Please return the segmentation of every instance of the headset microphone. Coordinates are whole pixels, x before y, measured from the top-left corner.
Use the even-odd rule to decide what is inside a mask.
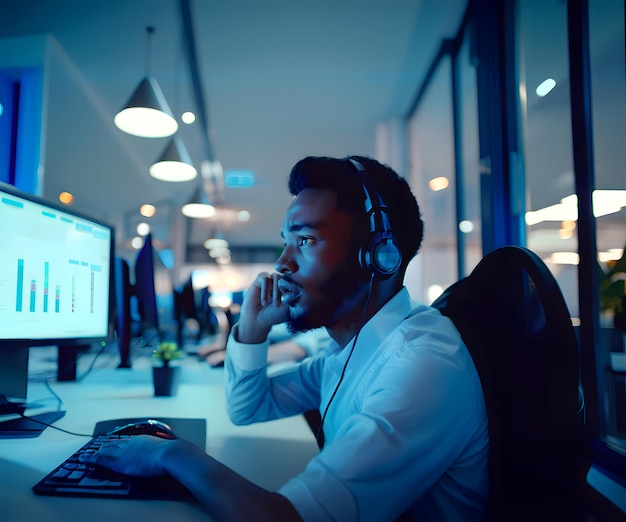
[[[349,159],[359,175],[365,198],[365,210],[369,219],[370,229],[370,237],[367,243],[361,246],[359,253],[359,264],[367,274],[373,274],[377,277],[383,279],[391,277],[399,268],[402,260],[401,252],[393,232],[387,211],[387,206],[371,181],[364,167],[355,159],[350,157]]]

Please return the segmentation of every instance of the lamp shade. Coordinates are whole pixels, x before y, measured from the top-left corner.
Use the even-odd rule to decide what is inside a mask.
[[[212,237],[207,239],[203,244],[206,249],[209,250],[217,248],[228,248],[229,245],[227,240],[223,238]]]
[[[224,235],[220,230],[216,228],[208,239],[204,241],[203,245],[209,252],[212,257],[218,257],[212,255],[211,252],[212,251],[216,252],[218,250],[225,251],[229,251],[229,244]]]
[[[175,135],[169,142],[163,153],[157,161],[149,169],[150,174],[155,178],[163,181],[172,182],[180,182],[192,180],[197,176],[197,172],[192,163],[182,140]]]
[[[195,191],[191,199],[187,204],[183,205],[181,210],[184,215],[191,218],[208,218],[213,216],[216,214],[216,210],[209,200],[204,190],[199,186]]]
[[[178,125],[156,80],[147,76],[141,82],[126,104],[114,118],[115,125],[121,130],[132,135],[143,137],[165,137],[173,134],[178,130]]]

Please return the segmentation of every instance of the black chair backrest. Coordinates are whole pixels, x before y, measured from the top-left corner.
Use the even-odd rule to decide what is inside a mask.
[[[516,246],[507,246],[495,250],[484,257],[470,275],[450,287],[432,304],[454,322],[468,347],[479,373],[485,396],[489,422],[490,446],[490,520],[518,520],[518,516],[531,515],[536,508],[544,512],[552,509],[561,516],[563,506],[571,506],[584,482],[589,463],[580,402],[578,343],[566,304],[558,284],[543,261],[529,249]]]

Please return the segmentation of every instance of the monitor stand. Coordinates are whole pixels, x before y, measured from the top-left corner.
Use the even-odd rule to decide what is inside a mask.
[[[17,345],[9,349],[0,350],[0,386],[2,390],[0,397],[0,439],[13,438],[30,438],[39,436],[48,426],[63,416],[66,412],[62,411],[47,412],[25,417],[20,416],[26,413],[29,403],[25,402],[27,394],[28,372],[28,362],[29,348],[24,345]],[[12,398],[7,400],[7,396]]]
[[[47,412],[26,417],[22,417],[0,422],[0,439],[31,438],[38,437],[48,426],[64,416],[66,411],[55,411],[53,412]]]

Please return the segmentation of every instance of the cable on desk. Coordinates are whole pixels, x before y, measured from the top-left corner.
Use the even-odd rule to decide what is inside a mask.
[[[86,434],[82,433],[74,432],[60,428],[50,423],[47,423],[40,420],[31,416],[26,415],[20,410],[22,410],[21,406],[16,405],[7,400],[6,396],[0,394],[0,407],[9,413],[16,414],[25,419],[36,423],[62,432],[68,434],[76,436],[85,437],[93,437],[93,434]]]

